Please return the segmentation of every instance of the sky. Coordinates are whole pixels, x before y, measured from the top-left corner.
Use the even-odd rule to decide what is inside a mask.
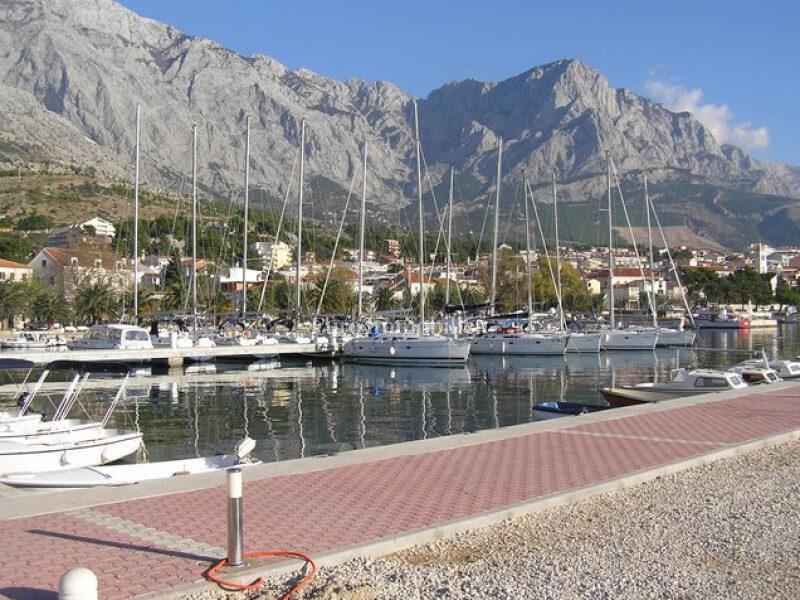
[[[139,14],[178,28],[189,34],[212,39],[244,55],[263,53],[294,69],[302,67],[338,79],[388,80],[420,98],[447,82],[471,78],[496,82],[538,65],[564,58],[577,58],[601,72],[616,87],[624,87],[657,100],[676,110],[690,110],[722,141],[737,144],[759,159],[800,164],[800,2],[784,0],[743,1],[630,0],[547,2],[516,0],[359,0],[122,0],[122,4]]]

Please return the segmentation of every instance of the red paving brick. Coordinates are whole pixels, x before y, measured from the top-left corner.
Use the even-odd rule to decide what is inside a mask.
[[[778,392],[644,414],[446,450],[257,481],[248,483],[244,494],[247,549],[290,548],[308,552],[325,551],[489,511],[498,510],[520,502],[601,482],[618,476],[702,454],[713,448],[800,428],[800,391],[782,390]],[[83,563],[99,575],[103,599],[124,598],[198,579],[207,562],[109,530],[72,515],[56,514],[0,522],[0,594],[31,599],[56,588],[58,577],[69,568]],[[187,538],[223,547],[225,542],[225,489],[214,488],[96,507],[93,511],[117,516]]]

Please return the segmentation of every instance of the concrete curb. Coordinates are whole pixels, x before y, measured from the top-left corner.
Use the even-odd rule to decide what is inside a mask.
[[[384,537],[366,543],[325,552],[312,557],[319,568],[338,565],[355,558],[364,557],[378,558],[420,544],[438,540],[467,531],[485,527],[513,517],[540,512],[549,508],[570,504],[597,494],[617,492],[661,477],[770,446],[800,440],[800,428],[791,431],[721,448],[694,457],[631,473],[599,483],[515,504],[502,509],[465,517],[424,528],[409,531],[400,535]],[[165,600],[181,598],[188,594],[220,588],[210,582],[200,581],[194,583],[136,597],[142,600]],[[277,577],[296,571],[299,567],[283,562],[272,566],[242,570],[230,579],[235,581],[250,582],[260,577]]]

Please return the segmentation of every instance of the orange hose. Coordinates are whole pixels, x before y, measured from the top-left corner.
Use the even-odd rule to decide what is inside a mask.
[[[292,596],[306,586],[314,577],[317,571],[317,567],[313,560],[308,556],[299,552],[280,550],[264,551],[244,553],[243,558],[286,557],[297,558],[305,561],[311,568],[307,574],[285,594],[280,598],[283,600],[291,600]],[[206,579],[228,589],[246,591],[255,590],[261,588],[265,583],[264,579],[260,577],[249,584],[241,584],[223,579],[217,575],[217,572],[228,564],[228,559],[224,558],[209,568],[204,574]]]

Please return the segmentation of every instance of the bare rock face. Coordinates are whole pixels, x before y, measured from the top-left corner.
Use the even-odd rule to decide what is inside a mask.
[[[190,37],[173,28],[138,16],[110,0],[0,0],[0,134],[51,149],[53,156],[91,165],[112,176],[126,176],[133,155],[135,105],[142,104],[144,177],[152,185],[171,185],[188,176],[190,163],[189,135],[192,122],[198,125],[199,176],[205,188],[223,197],[240,194],[243,177],[245,116],[251,115],[252,184],[276,193],[284,189],[299,145],[301,119],[307,122],[306,150],[308,174],[325,178],[341,193],[359,170],[363,141],[369,142],[369,201],[393,209],[415,196],[412,171],[414,142],[412,97],[389,82],[339,82],[304,69],[293,71],[264,55],[243,57],[209,40]],[[444,85],[419,104],[423,148],[434,185],[439,183],[451,165],[474,178],[478,196],[493,186],[497,142],[504,139],[504,177],[511,182],[525,177],[544,185],[554,169],[565,184],[564,200],[583,200],[603,194],[607,151],[623,172],[650,171],[655,180],[692,179],[753,192],[800,198],[800,168],[759,163],[734,146],[721,146],[690,113],[674,113],[625,89],[614,89],[602,75],[576,60],[564,60],[534,68],[498,84],[471,80]]]

